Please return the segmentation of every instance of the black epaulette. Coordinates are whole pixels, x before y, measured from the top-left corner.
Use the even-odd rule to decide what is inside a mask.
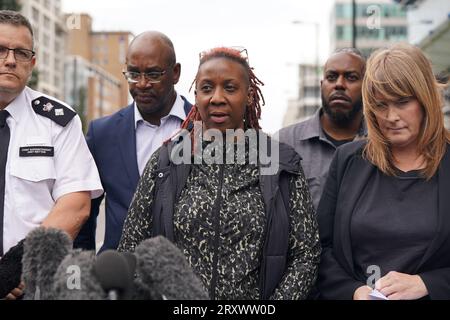
[[[32,107],[36,113],[47,118],[51,119],[59,125],[64,127],[74,118],[76,114],[73,110],[54,100],[52,100],[44,96],[42,96],[32,100]]]

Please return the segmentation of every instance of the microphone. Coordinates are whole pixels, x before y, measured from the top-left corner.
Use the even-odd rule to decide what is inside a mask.
[[[173,244],[166,237],[159,236],[145,240],[136,247],[135,254],[137,258],[137,263],[136,270],[137,276],[135,280],[136,291],[134,299],[152,299],[156,300],[160,299],[169,300],[204,300],[209,299],[208,295],[201,281],[194,273],[192,269],[186,260],[184,254]]]
[[[129,269],[129,271],[133,277],[136,269],[137,259],[134,253],[128,252],[120,252],[120,253],[125,259],[128,265]]]
[[[120,253],[113,250],[106,251],[96,257],[94,251],[71,250],[71,241],[65,233],[59,230],[39,228],[29,234],[24,243],[23,274],[27,299],[89,300],[99,300],[142,299],[159,300],[163,299],[176,300],[199,300],[208,299],[208,295],[200,280],[193,272],[181,251],[167,239],[161,236],[143,241],[136,249],[135,253]]]
[[[106,300],[107,296],[100,282],[94,273],[94,264],[96,256],[94,251],[86,251],[74,250],[66,256],[58,268],[54,278],[53,292],[55,299],[60,300]]]
[[[23,280],[25,284],[25,299],[30,300],[49,300],[54,299],[52,288],[53,282],[53,278],[61,262],[70,251],[72,246],[72,242],[68,234],[61,230],[52,228],[38,227],[30,232],[24,241],[23,266],[22,268]]]
[[[133,286],[133,274],[134,270],[130,270],[128,259],[132,265],[133,258],[128,255],[126,259],[122,254],[114,250],[106,250],[99,255],[96,260],[93,268],[93,272],[100,283],[103,289],[107,292],[109,300],[123,300],[130,299]]]
[[[8,250],[8,252],[3,255],[0,260],[0,299],[5,298],[13,289],[17,288],[20,283],[22,270],[23,243],[25,241],[23,240],[16,245]]]

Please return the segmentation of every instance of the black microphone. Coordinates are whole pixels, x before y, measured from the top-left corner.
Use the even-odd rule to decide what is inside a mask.
[[[134,278],[134,274],[136,269],[137,259],[134,253],[128,252],[120,252],[120,253],[126,260],[129,268],[129,272],[133,275]]]
[[[11,248],[1,257],[0,264],[0,299],[5,298],[11,291],[19,286],[21,278],[22,268],[23,245],[24,239],[18,243],[18,244]]]
[[[137,258],[137,263],[136,270],[137,276],[135,280],[135,299],[152,299],[156,300],[160,299],[169,300],[204,300],[209,299],[208,295],[200,279],[194,273],[182,252],[166,238],[159,236],[144,241],[136,247],[135,254]]]
[[[55,274],[61,262],[70,251],[72,247],[72,242],[67,233],[61,230],[52,228],[39,227],[31,231],[25,239],[24,246],[22,274],[25,285],[25,299],[30,300],[50,300],[54,298],[52,287]]]
[[[133,286],[134,269],[132,271],[126,258],[120,253],[114,250],[106,250],[99,255],[96,260],[93,269],[94,273],[104,290],[107,292],[109,300],[126,300],[131,298]],[[127,258],[132,261],[131,257]]]

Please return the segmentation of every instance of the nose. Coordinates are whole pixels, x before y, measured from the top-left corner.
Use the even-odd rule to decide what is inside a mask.
[[[8,50],[7,56],[4,58],[6,66],[7,65],[14,65],[14,66],[16,65],[16,61],[15,57],[14,52],[13,50]]]
[[[337,90],[344,90],[345,88],[345,80],[343,75],[339,75],[337,79],[336,78],[335,87]]]
[[[387,107],[386,114],[385,113],[386,120],[388,120],[390,122],[395,122],[399,120],[400,120],[400,118],[395,107],[393,105],[389,104]]]
[[[212,104],[220,104],[224,103],[224,97],[223,90],[219,88],[216,88],[213,93],[211,97],[210,102]]]
[[[141,88],[147,88],[153,85],[152,84],[152,83],[146,80],[143,74],[141,73],[139,77],[138,83],[137,81],[136,83],[136,87]]]

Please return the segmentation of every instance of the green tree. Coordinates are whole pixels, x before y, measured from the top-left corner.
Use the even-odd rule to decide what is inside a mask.
[[[8,10],[19,11],[21,10],[21,6],[18,2],[17,0],[0,0],[0,9],[3,10]]]

